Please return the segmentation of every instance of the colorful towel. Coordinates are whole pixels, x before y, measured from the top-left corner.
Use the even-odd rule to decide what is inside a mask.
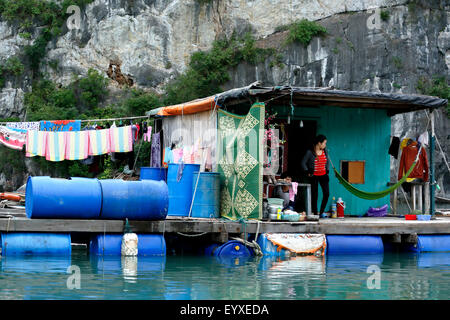
[[[66,132],[65,135],[66,140],[65,143],[66,144],[65,157],[66,160],[80,160],[87,159],[89,155],[89,136],[88,131],[78,131],[76,132]]]
[[[40,123],[38,122],[8,122],[6,126],[10,128],[20,129],[27,130],[34,130],[39,131],[40,129]]]
[[[41,121],[40,124],[40,130],[43,131],[80,131],[81,129],[81,121],[79,120],[54,120],[52,121]]]
[[[110,128],[110,152],[131,152],[133,149],[133,145],[132,126],[126,126],[124,127],[114,127]]]
[[[65,152],[66,148],[65,144],[66,140],[66,132],[46,132],[47,136],[46,161],[61,161],[65,160]]]
[[[99,130],[92,130],[88,131],[89,133],[89,155],[100,155],[105,154],[110,152],[110,129],[101,129]]]
[[[163,166],[167,168],[169,163],[174,163],[173,151],[172,150],[170,147],[166,147],[163,152],[164,152],[163,157]]]
[[[17,150],[22,150],[23,146],[26,142],[26,130],[8,128],[3,126],[0,126],[0,143],[10,148]]]
[[[47,136],[45,131],[28,130],[27,132],[26,141],[26,157],[41,156],[45,156],[46,154],[47,140]]]

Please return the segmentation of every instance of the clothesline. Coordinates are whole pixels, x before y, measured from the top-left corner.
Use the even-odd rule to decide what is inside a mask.
[[[151,117],[149,116],[135,116],[131,117],[124,117],[114,118],[96,119],[90,119],[80,120],[80,122],[95,122],[114,121],[124,120],[141,119],[146,119]],[[0,122],[0,125],[6,125],[10,123],[11,122]],[[13,122],[30,122],[28,121],[10,121]]]

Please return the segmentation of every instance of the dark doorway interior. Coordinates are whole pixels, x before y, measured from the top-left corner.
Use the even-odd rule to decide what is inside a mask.
[[[317,127],[317,122],[312,120],[303,120],[303,127],[300,127],[300,120],[296,120],[287,125],[288,131],[288,162],[287,171],[291,174],[294,181],[300,181],[302,177],[301,162],[307,150],[311,148],[313,140],[316,135]]]

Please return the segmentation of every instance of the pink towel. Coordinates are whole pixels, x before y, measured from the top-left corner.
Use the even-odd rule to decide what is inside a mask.
[[[297,182],[293,182],[292,181],[291,186],[289,189],[289,195],[290,201],[295,201],[295,196],[297,193],[298,184]]]

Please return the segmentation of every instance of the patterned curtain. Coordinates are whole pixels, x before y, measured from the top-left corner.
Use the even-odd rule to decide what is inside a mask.
[[[218,109],[218,172],[220,173],[221,187],[221,216],[234,220],[243,219],[262,219],[263,175],[263,154],[264,150],[263,146],[265,107],[264,103],[256,103],[250,109],[249,113],[245,116],[237,115]]]

